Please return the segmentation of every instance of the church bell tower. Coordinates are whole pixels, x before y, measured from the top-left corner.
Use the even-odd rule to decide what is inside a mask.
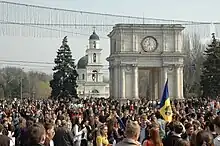
[[[89,46],[86,52],[88,56],[87,73],[87,81],[90,82],[103,82],[103,72],[102,74],[101,70],[103,66],[101,62],[101,53],[102,49],[100,49],[100,41],[99,37],[94,30],[92,34],[89,38]]]

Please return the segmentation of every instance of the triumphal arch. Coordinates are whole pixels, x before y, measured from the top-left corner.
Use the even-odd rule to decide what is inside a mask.
[[[114,98],[125,99],[138,99],[142,96],[146,96],[146,98],[155,99],[161,98],[163,92],[163,88],[166,81],[168,78],[169,96],[172,98],[183,98],[183,65],[184,53],[182,45],[183,41],[183,34],[184,26],[177,24],[116,24],[113,29],[108,36],[110,37],[110,56],[106,59],[109,63],[110,81],[110,96]],[[146,84],[150,86],[142,88]]]

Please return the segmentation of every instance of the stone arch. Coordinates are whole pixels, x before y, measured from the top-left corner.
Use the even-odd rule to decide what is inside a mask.
[[[96,89],[94,89],[93,88],[92,93],[96,93],[96,94],[100,92]]]

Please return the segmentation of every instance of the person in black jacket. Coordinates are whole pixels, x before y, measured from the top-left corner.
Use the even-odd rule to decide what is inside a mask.
[[[41,124],[34,124],[28,128],[28,144],[29,142],[28,146],[43,146],[43,145],[45,141],[46,136],[46,132],[44,126]]]
[[[68,129],[67,124],[63,119],[62,124],[62,126],[55,129],[55,135],[53,139],[54,143],[54,146],[74,146],[73,138],[74,140],[73,133]]]
[[[175,122],[174,125],[174,131],[169,133],[167,137],[165,138],[163,142],[164,146],[174,146],[178,145],[178,142],[182,140],[181,135],[183,131],[183,127],[181,123],[179,122]]]

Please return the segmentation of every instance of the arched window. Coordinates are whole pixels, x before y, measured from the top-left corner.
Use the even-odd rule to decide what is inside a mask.
[[[96,41],[93,42],[94,49],[96,49]]]
[[[82,75],[82,80],[86,79],[85,78],[85,75],[83,73]]]
[[[93,61],[95,64],[96,60],[96,53],[93,53]]]
[[[94,89],[93,88],[92,93],[98,93],[100,92],[96,89]]]
[[[92,80],[95,82],[99,81],[98,80],[98,72],[95,70],[93,70],[92,73]]]

